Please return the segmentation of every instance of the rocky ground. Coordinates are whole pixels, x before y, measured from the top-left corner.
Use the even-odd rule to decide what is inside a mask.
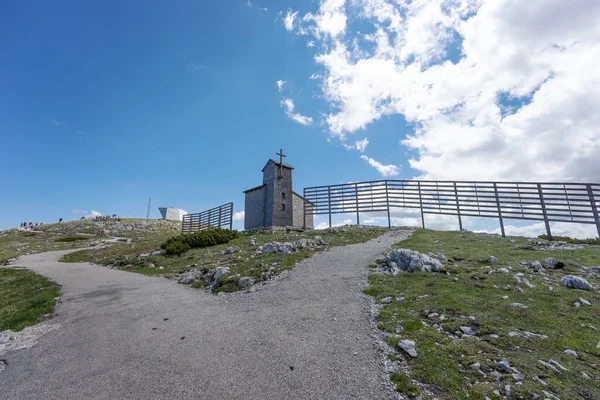
[[[377,305],[373,311],[388,353],[387,370],[398,391],[408,398],[493,399],[507,398],[590,399],[600,398],[600,293],[600,247],[552,243],[537,239],[511,238],[455,232],[437,232],[420,230],[410,239],[399,244],[373,265],[370,288],[364,292],[376,297]]]

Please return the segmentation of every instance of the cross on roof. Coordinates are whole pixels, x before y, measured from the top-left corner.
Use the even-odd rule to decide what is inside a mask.
[[[283,157],[286,157],[286,155],[284,155],[282,149],[280,149],[280,152],[275,154],[280,156],[279,171],[279,178],[282,178],[282,171],[283,161]]]

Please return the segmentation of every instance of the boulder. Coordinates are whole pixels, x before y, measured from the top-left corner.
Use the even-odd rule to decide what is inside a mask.
[[[555,269],[558,263],[558,262],[555,258],[551,257],[549,257],[544,260],[544,264],[545,268],[550,269]]]
[[[249,246],[255,246],[256,244],[255,238],[253,237],[251,237],[248,243]]]
[[[386,259],[388,266],[392,266],[394,262],[400,270],[411,272],[418,268],[425,272],[436,272],[443,268],[443,264],[438,260],[421,253],[407,249],[398,249],[392,251],[386,255]]]
[[[220,267],[218,268],[217,268],[215,273],[213,277],[214,280],[216,280],[229,272],[229,268],[227,267]]]
[[[239,279],[237,283],[237,286],[243,289],[249,289],[253,285],[255,281],[253,278],[249,277],[243,277]]]
[[[399,349],[403,350],[405,352],[410,356],[414,358],[415,357],[417,357],[416,347],[416,343],[414,341],[410,340],[401,340],[398,344]]]
[[[155,268],[155,265],[153,263],[149,263],[151,264],[147,264],[149,265],[146,267],[151,269]]]
[[[541,263],[537,260],[534,260],[530,265],[531,268],[536,272],[543,272],[544,270],[544,268]]]
[[[491,255],[488,259],[488,263],[491,264],[495,264],[499,261],[498,260],[496,257],[492,256]]]
[[[561,285],[569,288],[585,290],[594,290],[594,287],[584,278],[578,276],[570,275],[566,275],[561,279],[560,283]]]
[[[471,336],[475,336],[476,332],[470,327],[466,326],[460,326],[460,328],[461,332],[465,335]]]
[[[198,280],[198,279],[202,279],[203,275],[202,271],[195,269],[190,271],[189,271],[182,276],[179,280],[179,283],[184,284],[190,284]]]
[[[495,363],[496,367],[502,372],[508,372],[510,369],[511,368],[509,362],[505,359],[502,360]]]

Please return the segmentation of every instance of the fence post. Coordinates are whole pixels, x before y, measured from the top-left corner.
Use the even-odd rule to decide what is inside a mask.
[[[229,226],[231,227],[228,229],[232,230],[233,216],[233,202],[229,203],[231,204],[230,209],[230,215],[229,222],[230,220]]]
[[[328,187],[328,207],[329,225],[330,230],[332,226],[331,208],[331,189],[332,188]]]
[[[598,214],[598,210],[596,204],[594,194],[590,184],[586,185],[592,208],[592,210],[599,237],[600,239],[600,219]]]
[[[355,190],[355,195],[356,209],[356,213],[357,225],[360,225],[359,210],[359,205],[358,192],[358,188],[357,183],[354,184]]]
[[[306,188],[304,188],[303,191],[303,229],[305,232],[306,228],[306,217],[307,207],[306,192]]]
[[[551,241],[552,240],[552,236],[546,208],[543,196],[542,188],[540,183],[537,184],[538,192],[543,213],[544,221],[547,233],[547,239]]]
[[[388,220],[388,228],[391,228],[391,218],[390,214],[389,197],[388,186],[388,182],[386,179],[385,183],[386,199],[387,210]]]
[[[423,208],[421,190],[420,183],[418,180],[418,186],[419,198],[421,214],[422,224],[423,229],[425,229],[424,215]]]
[[[503,220],[502,215],[500,202],[496,183],[494,183],[494,190],[497,204],[498,214],[501,229],[502,237],[505,237],[505,232]]]
[[[219,225],[218,227],[220,228],[222,224],[222,206],[219,206],[218,221],[218,225]]]
[[[458,195],[456,182],[454,182],[454,187],[456,202],[457,211],[459,224],[459,231],[462,232],[463,230],[461,217],[459,200]]]

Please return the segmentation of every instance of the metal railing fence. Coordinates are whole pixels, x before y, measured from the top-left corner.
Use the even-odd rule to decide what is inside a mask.
[[[551,239],[550,222],[566,222],[588,224],[595,224],[600,238],[600,220],[598,214],[600,195],[600,183],[540,182],[446,181],[419,180],[380,180],[373,181],[310,187],[304,189],[305,206],[304,215],[328,214],[330,228],[332,214],[356,214],[356,222],[360,225],[360,212],[387,212],[389,226],[391,226],[390,209],[395,208],[420,209],[423,228],[425,214],[457,215],[460,229],[462,231],[462,217],[490,217],[499,219],[502,235],[505,236],[504,219],[544,221],[548,237]]]
[[[199,213],[191,214],[187,214],[183,216],[182,225],[182,232],[194,232],[206,229],[220,227],[226,227],[232,230],[233,212],[233,203],[231,202]]]

